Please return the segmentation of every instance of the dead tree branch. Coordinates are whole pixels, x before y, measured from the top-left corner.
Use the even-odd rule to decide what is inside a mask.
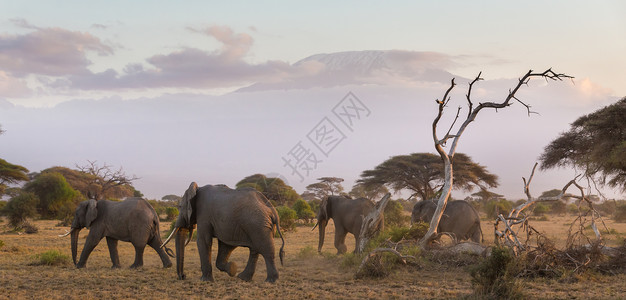
[[[468,91],[466,97],[468,108],[467,117],[457,130],[456,134],[451,134],[452,130],[456,123],[460,112],[460,107],[450,128],[443,138],[439,138],[437,132],[437,128],[442,117],[445,109],[451,98],[450,93],[456,85],[453,78],[441,101],[436,99],[438,106],[438,111],[432,125],[432,132],[434,145],[437,152],[441,157],[444,162],[445,179],[438,202],[437,207],[430,222],[429,230],[420,242],[421,247],[425,247],[435,234],[442,215],[445,210],[453,185],[453,173],[452,158],[454,157],[459,140],[465,130],[476,118],[480,111],[486,108],[499,109],[512,105],[512,101],[516,101],[525,106],[529,114],[531,115],[530,106],[518,99],[516,95],[522,86],[526,85],[533,78],[538,77],[553,80],[562,80],[566,78],[574,78],[571,76],[554,72],[550,69],[540,73],[537,73],[530,70],[521,78],[513,89],[510,89],[508,94],[502,102],[481,102],[475,108],[472,93],[475,84],[483,79],[480,72],[469,84]],[[452,142],[448,152],[443,149],[451,138]]]
[[[390,198],[391,193],[387,193],[376,205],[375,209],[366,216],[362,216],[362,220],[360,232],[358,240],[359,242],[356,246],[356,252],[360,253],[364,250],[367,243],[377,232],[374,231],[378,226],[376,225],[383,221],[381,220],[383,212]]]

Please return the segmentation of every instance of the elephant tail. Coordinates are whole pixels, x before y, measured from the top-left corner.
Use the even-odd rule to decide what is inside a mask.
[[[282,241],[282,245],[279,251],[279,256],[281,264],[281,266],[283,266],[284,256],[285,254],[284,249],[285,243],[280,227],[277,215],[275,214],[276,215],[272,216],[272,222],[276,227],[278,233]]]

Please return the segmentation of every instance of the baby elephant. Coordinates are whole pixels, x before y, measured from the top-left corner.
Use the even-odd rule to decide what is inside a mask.
[[[71,235],[71,248],[73,261],[77,268],[83,268],[90,254],[104,236],[106,237],[113,268],[120,268],[120,263],[117,248],[118,240],[131,242],[135,249],[135,261],[130,267],[135,268],[143,266],[143,253],[146,245],[150,245],[159,255],[165,268],[171,267],[172,263],[165,251],[160,247],[161,241],[159,227],[159,218],[152,206],[145,200],[141,198],[129,198],[120,202],[105,200],[97,201],[93,199],[81,202],[76,209],[70,232],[62,236]],[[90,229],[78,263],[76,262],[78,238],[80,230],[85,227]]]
[[[445,232],[454,234],[457,240],[470,240],[479,243],[482,241],[482,232],[478,213],[471,204],[466,201],[460,200],[455,200],[448,203],[437,228],[437,232]],[[437,205],[433,200],[423,200],[415,204],[412,212],[411,223],[415,223],[420,221],[425,222],[430,222],[436,209]]]

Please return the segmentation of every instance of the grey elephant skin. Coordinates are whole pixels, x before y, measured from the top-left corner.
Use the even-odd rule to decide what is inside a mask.
[[[171,267],[172,263],[168,256],[160,246],[161,242],[158,216],[151,205],[145,200],[141,198],[129,198],[120,202],[105,200],[97,201],[93,199],[81,202],[76,209],[71,229],[66,235],[71,234],[71,241],[72,259],[77,268],[83,268],[90,254],[102,239],[106,237],[113,268],[119,268],[120,264],[117,246],[119,240],[132,243],[135,249],[135,262],[129,267],[134,268],[142,266],[144,249],[146,245],[151,246],[159,255],[165,268]],[[78,238],[80,230],[86,227],[90,229],[85,242],[79,261],[76,263]]]
[[[199,188],[194,181],[189,187],[180,201],[179,208],[180,212],[173,231],[163,245],[167,244],[171,238],[175,235],[176,255],[176,266],[178,279],[185,279],[184,268],[184,248],[191,238],[193,229],[197,224],[197,245],[200,258],[203,281],[214,281],[211,263],[211,250],[214,236],[218,242],[218,252],[216,260],[217,269],[228,273],[231,277],[236,275],[237,267],[235,263],[228,261],[230,255],[236,247],[249,247],[249,258],[245,269],[236,276],[245,281],[250,281],[254,275],[259,254],[263,256],[266,264],[267,275],[266,282],[274,282],[280,277],[275,264],[274,227],[278,231],[283,243],[278,254],[282,265],[284,254],[284,240],[280,231],[279,218],[276,210],[265,196],[256,190],[251,188],[233,190],[223,185],[207,185]]]
[[[325,231],[329,219],[333,219],[335,228],[335,236],[334,245],[340,255],[347,252],[347,247],[345,243],[346,234],[350,233],[354,235],[356,241],[355,245],[359,245],[359,237],[361,232],[362,218],[377,208],[372,201],[364,198],[352,199],[342,196],[329,196],[321,202],[317,218],[317,224],[319,227],[319,235],[318,252],[320,252],[324,243]],[[379,222],[373,226],[373,232],[381,232],[384,228],[384,216],[381,215]]]
[[[437,232],[453,233],[457,240],[470,240],[479,243],[482,241],[482,233],[479,214],[473,206],[464,200],[456,200],[448,202],[438,226]],[[430,222],[438,205],[432,200],[423,200],[415,204],[412,212],[411,223],[422,222]]]

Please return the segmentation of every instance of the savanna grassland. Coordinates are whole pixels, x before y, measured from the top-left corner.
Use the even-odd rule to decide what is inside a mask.
[[[311,231],[311,226],[302,226],[285,234],[285,266],[279,267],[280,277],[276,284],[265,283],[265,266],[261,257],[252,282],[244,282],[214,269],[215,282],[202,282],[199,259],[195,242],[191,242],[186,249],[185,269],[188,280],[177,280],[175,268],[163,269],[157,254],[150,247],[146,248],[143,267],[136,270],[128,269],[134,258],[134,250],[130,243],[120,242],[118,248],[123,269],[112,269],[106,242],[101,241],[89,258],[85,269],[75,269],[71,263],[70,238],[57,237],[70,228],[55,226],[59,221],[44,220],[33,222],[40,228],[37,234],[19,234],[9,231],[4,220],[0,224],[0,239],[4,244],[0,249],[0,299],[92,299],[133,298],[156,299],[190,299],[203,298],[226,299],[396,299],[463,298],[472,295],[470,269],[481,257],[451,259],[422,255],[417,264],[396,267],[388,277],[377,279],[355,279],[354,275],[360,261],[349,263],[351,255],[337,256],[333,245],[334,231],[331,220],[328,226],[322,256],[317,253],[317,231]],[[559,278],[522,278],[519,282],[528,299],[618,299],[626,297],[626,275],[604,275],[593,271],[578,275],[570,275]],[[532,226],[562,245],[573,216],[550,216],[544,221],[532,221]],[[626,223],[616,223],[606,220],[611,233],[604,235],[609,245],[616,246],[621,243],[626,235]],[[49,250],[58,250],[67,257],[66,262],[55,266],[38,265],[38,255]],[[248,249],[238,248],[231,257],[242,271],[248,256]],[[486,244],[493,244],[493,223],[483,220],[482,225]],[[80,252],[88,231],[84,228],[78,241]],[[354,249],[354,240],[350,235],[347,241],[349,250]],[[164,221],[161,225],[163,236],[167,227]],[[213,245],[213,266],[216,249]],[[276,239],[277,250],[281,239]]]

